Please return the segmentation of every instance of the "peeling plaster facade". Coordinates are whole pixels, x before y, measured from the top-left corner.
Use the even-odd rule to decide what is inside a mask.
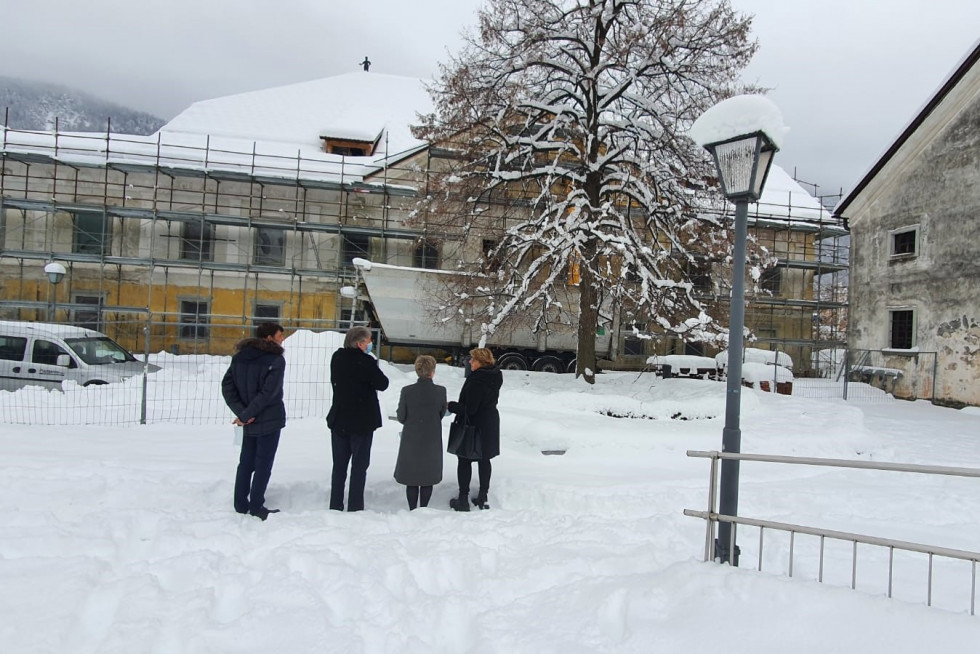
[[[936,352],[933,398],[939,404],[980,406],[980,62],[980,43],[909,126],[835,212],[849,221],[852,237],[848,344],[852,349],[885,350],[887,367],[914,370],[925,352]]]

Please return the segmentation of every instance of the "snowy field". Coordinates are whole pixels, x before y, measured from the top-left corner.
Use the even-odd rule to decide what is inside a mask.
[[[392,479],[400,426],[390,419],[375,435],[364,513],[328,512],[330,440],[322,418],[292,419],[284,431],[267,502],[283,510],[265,522],[235,514],[230,503],[237,453],[230,425],[158,423],[145,426],[3,426],[0,431],[0,490],[8,510],[0,545],[0,653],[467,652],[727,652],[781,653],[972,651],[980,640],[980,617],[970,617],[971,572],[969,563],[934,560],[933,609],[926,606],[928,557],[896,552],[894,600],[887,599],[887,552],[866,545],[859,548],[856,591],[851,591],[851,544],[827,542],[824,584],[817,583],[817,539],[797,536],[794,578],[788,578],[789,536],[767,531],[762,573],[756,572],[758,529],[741,531],[742,569],[701,562],[705,523],[682,512],[707,506],[708,460],[687,458],[685,451],[719,449],[724,411],[724,383],[619,373],[602,374],[593,388],[566,376],[507,370],[501,397],[502,455],[495,460],[489,511],[454,514],[446,504],[455,491],[455,459],[448,456],[430,508],[408,512],[403,488]],[[741,472],[741,515],[980,551],[980,480],[744,463]],[[742,427],[744,452],[980,467],[980,414],[894,400],[867,406],[747,391],[743,393]],[[200,359],[198,374],[210,383],[187,383],[180,406],[210,421],[225,358]],[[406,367],[382,364],[393,385],[382,396],[384,414],[393,416],[400,388],[416,378]],[[292,374],[326,381],[327,369],[291,355]],[[435,379],[455,397],[463,381],[462,370],[439,366]],[[568,450],[563,456],[542,456],[541,450]]]

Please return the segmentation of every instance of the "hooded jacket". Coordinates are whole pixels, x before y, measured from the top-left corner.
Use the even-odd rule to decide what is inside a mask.
[[[222,380],[222,394],[227,405],[242,422],[247,423],[244,427],[244,436],[259,436],[271,434],[285,427],[286,415],[283,397],[285,362],[282,346],[271,340],[255,338],[247,338],[238,343],[230,365]]]
[[[328,427],[332,430],[344,431],[352,434],[367,435],[371,433],[382,425],[382,417],[377,392],[388,388],[389,380],[380,369],[377,360],[356,347],[337,349],[331,360],[331,385],[333,393],[332,405],[327,417]]]

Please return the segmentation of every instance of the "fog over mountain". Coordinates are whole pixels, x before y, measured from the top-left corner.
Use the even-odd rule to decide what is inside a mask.
[[[54,131],[56,124],[59,131],[104,132],[107,126],[107,119],[111,118],[111,132],[116,133],[146,135],[157,131],[166,121],[153,115],[109,102],[73,88],[29,80],[0,76],[0,124],[6,119],[10,128]]]

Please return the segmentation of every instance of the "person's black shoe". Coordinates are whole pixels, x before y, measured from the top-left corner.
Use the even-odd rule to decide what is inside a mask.
[[[273,513],[277,513],[281,510],[277,509],[270,509],[263,507],[249,512],[251,515],[259,518],[263,521],[267,520],[268,515]]]
[[[461,495],[457,498],[452,498],[449,503],[451,508],[456,511],[461,512],[469,512],[470,510],[468,499],[467,495]]]
[[[486,510],[491,509],[485,498],[476,497],[472,499],[472,504],[482,510]]]
[[[249,512],[247,508],[241,508],[237,507],[236,506],[235,511],[240,514],[248,514],[248,512]]]

